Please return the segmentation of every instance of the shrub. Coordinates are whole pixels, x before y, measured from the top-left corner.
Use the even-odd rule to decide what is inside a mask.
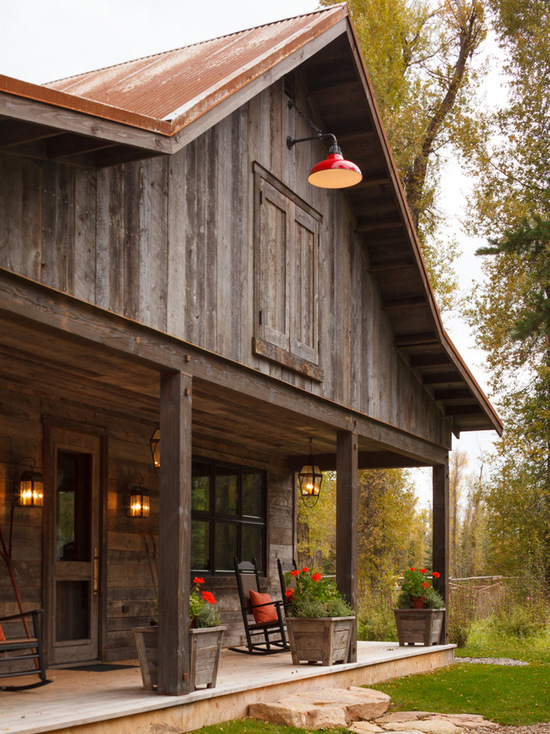
[[[373,610],[369,613],[362,613],[358,621],[358,639],[366,641],[397,641],[397,634],[394,615],[391,610],[382,608]]]

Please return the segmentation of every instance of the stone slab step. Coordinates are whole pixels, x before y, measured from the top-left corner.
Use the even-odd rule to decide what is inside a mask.
[[[386,713],[390,703],[390,696],[381,692],[360,687],[351,687],[347,689],[321,689],[313,691],[306,691],[284,697],[274,704],[252,704],[249,708],[249,716],[279,724],[283,724],[314,729],[346,726],[352,721],[374,719]],[[381,731],[378,727],[373,731]]]

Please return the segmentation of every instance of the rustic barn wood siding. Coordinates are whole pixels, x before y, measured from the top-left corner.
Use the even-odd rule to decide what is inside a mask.
[[[353,218],[343,193],[315,189],[306,182],[306,171],[326,151],[324,145],[299,144],[289,152],[285,144],[286,135],[307,136],[310,132],[303,120],[288,108],[282,82],[273,85],[175,155],[95,171],[1,154],[0,167],[5,173],[0,182],[0,265],[46,284],[166,332],[430,440],[445,445],[448,429],[441,413],[399,357],[393,345],[393,336],[368,270],[365,255],[353,229]],[[254,225],[255,207],[253,167],[255,160],[320,214],[319,326],[321,382],[253,352],[251,345],[257,315],[254,311]],[[297,100],[307,110],[306,99]]]
[[[152,468],[148,443],[153,428],[137,416],[114,414],[104,409],[94,409],[89,404],[57,400],[54,395],[49,399],[33,395],[31,390],[20,392],[15,385],[1,384],[0,402],[0,521],[7,542],[10,511],[20,470],[19,461],[24,457],[36,457],[38,469],[42,470],[43,434],[42,416],[46,415],[52,421],[102,429],[108,437],[108,472],[103,494],[105,505],[101,561],[104,606],[100,656],[107,661],[135,657],[135,646],[131,628],[150,624],[158,587],[156,560],[158,552],[158,478]],[[43,509],[19,507],[14,512],[13,563],[24,608],[30,609],[42,607]],[[267,553],[273,593],[278,596],[276,557],[289,558],[293,552],[293,480],[284,465],[263,466],[268,472],[268,514]],[[230,576],[208,579],[208,589],[215,592],[224,624],[229,625],[224,644],[240,644],[242,635],[242,622],[234,577]],[[126,516],[125,508],[130,488],[142,480],[151,497],[151,514],[149,518],[135,519]],[[8,574],[2,562],[0,569],[0,615],[16,613],[18,609]],[[215,454],[223,460],[251,465],[250,457],[221,454]],[[44,492],[51,494],[52,488],[46,484]]]

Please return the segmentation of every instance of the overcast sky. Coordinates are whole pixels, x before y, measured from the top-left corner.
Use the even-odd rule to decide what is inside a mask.
[[[41,83],[186,45],[280,19],[310,12],[320,7],[316,0],[157,0],[41,0],[0,0],[2,39],[0,45],[0,73],[27,81]]]
[[[187,45],[258,25],[314,11],[319,7],[318,0],[147,0],[0,0],[2,39],[0,45],[0,73],[30,82],[41,83]],[[457,319],[445,322],[450,335],[482,388],[486,390],[486,379],[481,365],[483,356],[474,350],[467,327]],[[463,287],[468,287],[477,268],[473,253],[479,244],[460,237],[465,254],[461,266]],[[477,444],[486,446],[491,433],[466,434],[458,447],[476,453]],[[461,202],[460,189],[465,183],[457,173],[454,180],[447,181],[450,201]],[[455,206],[448,216],[450,227],[458,232],[460,207]]]

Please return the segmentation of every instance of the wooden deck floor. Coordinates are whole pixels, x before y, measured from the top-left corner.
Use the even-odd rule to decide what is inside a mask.
[[[287,693],[329,687],[348,687],[352,685],[367,685],[394,677],[432,670],[453,663],[454,646],[400,647],[396,643],[360,642],[358,646],[358,662],[327,667],[319,666],[293,666],[290,654],[256,657],[223,650],[216,689],[199,690],[182,697],[160,696],[153,692],[143,690],[139,667],[103,672],[92,672],[69,669],[49,669],[48,675],[54,683],[33,690],[17,692],[0,691],[0,731],[4,734],[36,734],[40,732],[62,732],[66,734],[178,734],[209,724],[246,716],[249,704],[258,701],[274,701]],[[124,661],[129,665],[137,661]]]

